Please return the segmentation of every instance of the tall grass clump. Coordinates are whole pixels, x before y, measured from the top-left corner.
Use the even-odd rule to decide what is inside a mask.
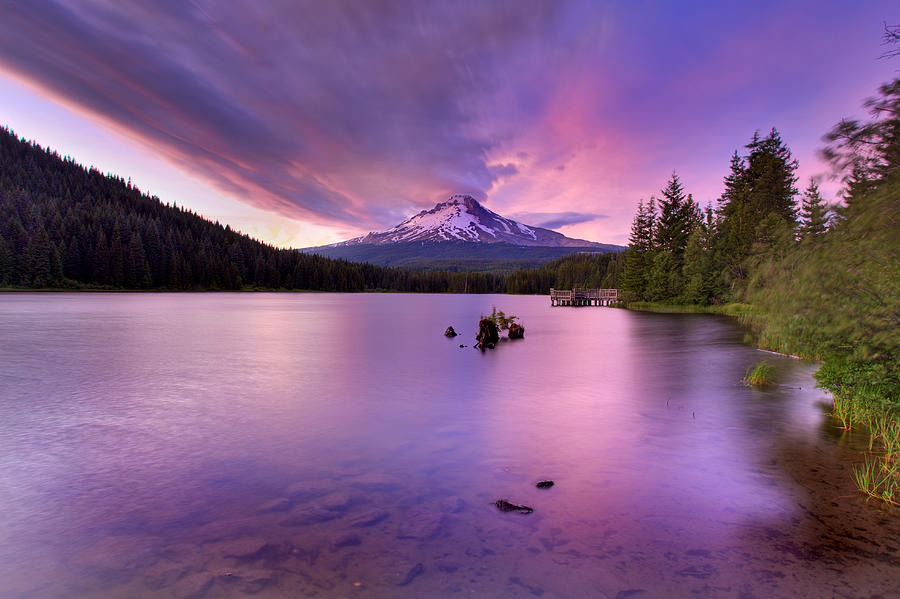
[[[767,361],[761,361],[754,366],[747,369],[743,382],[749,386],[762,386],[770,384],[774,381],[774,368]]]
[[[882,458],[866,458],[863,464],[854,468],[854,478],[859,490],[870,498],[876,499],[895,506],[900,506],[900,461],[887,461]]]

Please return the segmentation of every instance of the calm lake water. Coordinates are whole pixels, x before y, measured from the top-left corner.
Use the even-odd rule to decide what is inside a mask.
[[[642,314],[607,308],[550,308],[548,297],[360,294],[82,294],[0,294],[0,596],[53,598],[262,597],[859,597],[900,595],[900,518],[855,494],[849,466],[860,461],[866,437],[840,432],[825,414],[825,393],[812,387],[815,364],[765,353],[742,344],[743,333],[732,321],[715,316]],[[471,348],[478,318],[494,306],[520,316],[527,334],[485,353]],[[760,391],[739,385],[746,368],[764,357],[776,367],[781,385]],[[532,514],[502,513],[491,503],[500,498],[535,508]],[[461,334],[453,340],[441,335],[449,324]],[[534,488],[543,479],[556,481],[551,489]]]

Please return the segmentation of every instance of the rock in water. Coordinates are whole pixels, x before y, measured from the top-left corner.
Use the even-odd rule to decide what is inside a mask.
[[[537,483],[536,482],[536,487],[540,489],[546,489],[551,487],[554,486],[554,482],[549,480],[544,480],[546,481],[541,481]]]
[[[425,569],[423,563],[416,563],[408,572],[402,581],[397,584],[397,586],[405,586],[409,584],[418,576],[423,573]]]
[[[499,330],[495,322],[489,318],[482,318],[479,324],[479,330],[476,336],[477,344],[474,346],[480,349],[493,349],[499,341]]]
[[[513,323],[509,325],[508,336],[511,339],[520,339],[524,337],[524,327],[516,323]]]
[[[515,511],[524,514],[532,513],[534,511],[533,508],[526,506],[514,504],[503,499],[499,499],[493,504],[501,511],[506,512],[510,512]]]
[[[444,333],[445,337],[452,337],[450,338],[457,336],[457,334],[452,326],[448,326]]]

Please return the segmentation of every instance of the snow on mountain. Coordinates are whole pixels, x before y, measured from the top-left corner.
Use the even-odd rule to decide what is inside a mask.
[[[471,196],[457,193],[428,211],[424,210],[394,227],[381,232],[375,232],[337,244],[331,247],[361,244],[380,245],[418,241],[438,242],[443,241],[460,241],[480,243],[505,243],[522,246],[579,247],[602,246],[596,243],[567,237],[557,232],[538,227],[528,226],[503,217],[485,208]]]

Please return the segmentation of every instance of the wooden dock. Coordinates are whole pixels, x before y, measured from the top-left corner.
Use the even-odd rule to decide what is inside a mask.
[[[618,289],[589,289],[577,288],[570,290],[559,290],[551,288],[550,292],[551,306],[606,306],[618,301]]]

